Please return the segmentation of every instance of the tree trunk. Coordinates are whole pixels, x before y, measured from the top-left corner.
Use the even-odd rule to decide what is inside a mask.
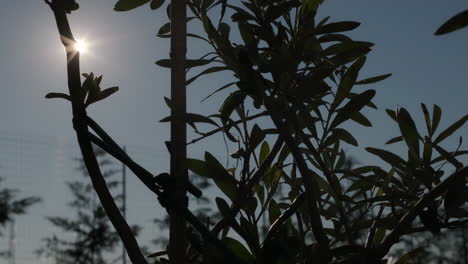
[[[186,156],[186,127],[185,123],[186,103],[185,67],[186,49],[186,0],[173,0],[171,3],[171,58],[172,62],[171,71],[171,98],[173,106],[171,110],[172,121],[171,122],[171,159],[170,166],[171,176],[176,177],[176,182],[183,182],[187,181]],[[172,263],[177,264],[181,264],[185,262],[185,249],[186,245],[185,236],[185,220],[182,214],[171,209],[169,210],[170,218],[170,226],[169,257]],[[185,189],[181,189],[179,185],[174,196],[177,201],[185,201],[186,198]]]

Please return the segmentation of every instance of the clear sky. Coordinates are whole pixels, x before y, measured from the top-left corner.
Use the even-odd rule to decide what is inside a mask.
[[[44,202],[30,210],[30,214],[17,219],[17,264],[34,263],[37,259],[32,251],[38,247],[41,238],[55,231],[43,217],[66,214],[67,191],[63,181],[77,178],[72,158],[79,156],[71,124],[70,105],[64,100],[44,100],[45,93],[66,91],[65,59],[52,14],[42,0],[23,0],[19,1],[2,1],[0,17],[0,175],[6,177],[7,186],[20,188],[23,194],[42,195]],[[360,21],[363,25],[351,34],[352,38],[376,43],[361,76],[366,77],[392,72],[393,77],[372,87],[378,91],[375,102],[380,107],[378,111],[368,111],[374,127],[370,129],[357,126],[350,126],[361,143],[360,149],[367,146],[383,147],[384,142],[397,134],[398,130],[382,110],[404,106],[416,116],[418,124],[422,126],[422,116],[419,103],[423,102],[430,106],[436,103],[443,108],[442,128],[467,113],[468,83],[468,29],[440,37],[433,36],[433,32],[447,19],[468,7],[466,0],[437,1],[433,0],[393,1],[359,0],[328,0],[319,11],[319,17],[332,16],[331,21],[348,20]],[[113,11],[114,1],[80,0],[81,9],[71,16],[71,24],[76,36],[87,39],[90,43],[90,54],[82,57],[82,71],[104,74],[103,87],[120,86],[120,91],[108,99],[89,108],[89,114],[114,136],[119,143],[126,146],[134,157],[156,173],[168,169],[168,158],[163,142],[169,138],[169,125],[156,122],[169,114],[162,98],[169,94],[169,70],[158,68],[154,63],[157,59],[168,58],[169,41],[155,37],[158,29],[167,19],[164,11],[150,11],[148,5],[131,12],[119,13]],[[162,211],[153,196],[134,178],[129,178],[129,221],[146,227],[142,240],[145,244],[158,233],[150,221]],[[226,82],[223,75],[204,78],[189,87],[189,112],[214,113],[220,108],[221,96],[200,104],[199,100]],[[206,149],[224,154],[223,144],[216,138],[191,148],[190,152],[194,157]],[[205,49],[197,42],[189,42],[189,57],[195,58]],[[353,150],[361,162],[374,161],[359,150]],[[8,246],[5,236],[0,240],[0,250]],[[456,148],[457,139],[446,146]],[[465,127],[458,135],[466,135],[468,131]]]

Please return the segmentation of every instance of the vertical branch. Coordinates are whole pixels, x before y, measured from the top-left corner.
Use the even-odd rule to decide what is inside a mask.
[[[171,110],[172,121],[171,122],[171,152],[170,171],[172,176],[179,182],[186,182],[188,177],[187,173],[186,164],[187,151],[186,150],[186,127],[185,123],[186,103],[185,69],[186,51],[187,46],[186,43],[186,0],[172,0],[171,5],[171,94],[171,98],[174,107]],[[174,210],[169,209],[170,219],[170,229],[169,256],[171,263],[178,264],[183,264],[185,261],[185,249],[186,245],[185,236],[185,220],[183,214]],[[186,196],[185,189],[181,188],[176,188],[174,196],[177,201],[186,201]]]
[[[291,152],[292,155],[302,176],[304,182],[305,192],[305,196],[309,211],[310,211],[312,231],[318,243],[319,249],[320,261],[328,263],[330,261],[329,250],[329,240],[324,230],[318,206],[318,200],[319,194],[318,185],[313,178],[312,172],[308,167],[302,155],[299,150],[297,142],[287,129],[287,125],[283,121],[281,115],[275,107],[275,103],[272,97],[265,97],[265,107],[270,112],[270,116],[274,124],[279,131],[280,135],[284,138],[286,144]]]

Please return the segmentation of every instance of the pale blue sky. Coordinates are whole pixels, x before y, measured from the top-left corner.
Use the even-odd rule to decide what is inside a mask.
[[[66,91],[64,52],[58,38],[52,14],[42,0],[23,0],[19,1],[3,1],[0,12],[0,172],[9,186],[21,188],[23,193],[43,196],[44,202],[31,210],[29,215],[20,217],[17,222],[17,264],[35,263],[32,251],[38,247],[40,238],[54,231],[44,216],[66,214],[65,205],[68,198],[64,181],[77,177],[72,159],[78,155],[71,123],[70,105],[62,100],[46,100],[43,95],[52,91]],[[350,35],[354,38],[376,43],[361,76],[368,77],[390,72],[394,74],[391,78],[372,87],[378,91],[375,101],[381,108],[377,111],[368,111],[374,127],[370,129],[357,126],[350,126],[361,143],[360,149],[367,146],[383,147],[384,142],[398,133],[397,127],[390,122],[383,109],[403,106],[416,115],[417,123],[422,125],[420,102],[430,105],[436,103],[443,108],[443,120],[441,126],[445,126],[467,113],[468,83],[468,29],[440,37],[432,35],[438,26],[453,15],[468,7],[466,0],[438,1],[434,0],[392,1],[364,0],[328,0],[320,10],[318,17],[332,16],[331,21],[352,20],[361,22],[362,26]],[[156,122],[168,114],[162,98],[169,94],[169,71],[153,65],[155,60],[168,57],[168,40],[155,38],[157,30],[167,19],[164,11],[150,11],[148,6],[127,13],[115,13],[112,8],[115,1],[81,0],[81,9],[70,17],[75,36],[86,37],[91,43],[91,55],[82,57],[82,71],[103,74],[103,87],[120,86],[120,91],[108,99],[91,107],[89,113],[123,145],[127,144],[130,154],[156,173],[168,168],[167,156],[163,141],[168,139],[168,125]],[[129,178],[129,222],[145,225],[144,243],[157,234],[149,220],[161,210],[152,195],[134,178]],[[200,104],[199,100],[224,83],[229,75],[204,77],[189,88],[189,110],[193,112],[210,113],[217,111],[221,103],[220,96]],[[223,143],[217,138],[191,148],[194,157],[206,149],[219,153],[224,153]],[[189,42],[189,56],[196,57],[204,50],[200,42]],[[361,162],[376,160],[362,155],[360,150],[352,150]],[[7,248],[6,238],[0,240],[0,249]],[[447,146],[455,148],[457,140],[451,140]],[[466,135],[468,130],[464,128],[458,135]],[[392,150],[400,151],[395,145]]]

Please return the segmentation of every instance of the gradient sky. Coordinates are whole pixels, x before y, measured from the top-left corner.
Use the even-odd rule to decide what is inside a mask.
[[[17,264],[40,263],[32,251],[38,248],[41,238],[56,231],[43,217],[66,214],[67,190],[63,182],[77,178],[73,158],[79,156],[71,124],[70,105],[64,100],[44,100],[46,92],[66,92],[65,55],[59,39],[52,13],[41,0],[23,0],[19,1],[1,1],[0,18],[0,175],[6,177],[6,184],[10,187],[20,188],[23,194],[43,196],[44,202],[30,210],[30,214],[18,218],[16,223],[17,245]],[[332,16],[331,21],[350,20],[362,22],[362,26],[350,34],[356,40],[372,41],[375,45],[361,74],[362,78],[392,72],[392,78],[373,86],[378,91],[375,101],[380,110],[368,112],[374,127],[370,129],[349,124],[360,143],[359,149],[349,149],[360,162],[374,162],[374,158],[362,155],[362,149],[367,146],[383,147],[384,142],[398,133],[398,129],[382,110],[404,106],[414,115],[417,122],[422,127],[422,115],[419,104],[423,102],[431,108],[434,103],[443,108],[442,128],[467,114],[468,82],[468,29],[440,37],[433,36],[433,32],[447,19],[468,7],[466,0],[438,1],[434,0],[392,1],[360,0],[329,0],[320,8],[318,17]],[[154,63],[157,59],[168,58],[169,41],[155,37],[157,31],[167,20],[164,10],[152,11],[146,6],[130,12],[120,13],[113,11],[114,1],[81,0],[81,9],[70,17],[75,36],[88,39],[91,53],[82,57],[82,71],[103,74],[103,87],[120,86],[120,91],[108,99],[90,107],[89,114],[111,133],[120,144],[127,146],[129,153],[155,173],[168,169],[168,157],[163,142],[168,139],[169,125],[156,122],[169,114],[162,99],[169,94],[169,70],[157,67]],[[163,212],[156,200],[135,178],[129,177],[129,222],[144,225],[143,245],[158,233],[151,223],[151,219]],[[199,103],[200,99],[225,83],[229,75],[214,76],[201,79],[188,88],[190,112],[213,113],[219,109],[221,96]],[[198,157],[205,149],[218,154],[221,159],[225,152],[219,137],[190,148],[191,156]],[[189,57],[195,58],[207,50],[197,42],[189,42]],[[0,242],[0,250],[8,248],[5,235]],[[456,147],[458,138],[446,142],[449,148]],[[465,126],[457,135],[466,135],[468,131]],[[399,152],[397,145],[387,148]],[[200,25],[192,25],[195,30]]]

